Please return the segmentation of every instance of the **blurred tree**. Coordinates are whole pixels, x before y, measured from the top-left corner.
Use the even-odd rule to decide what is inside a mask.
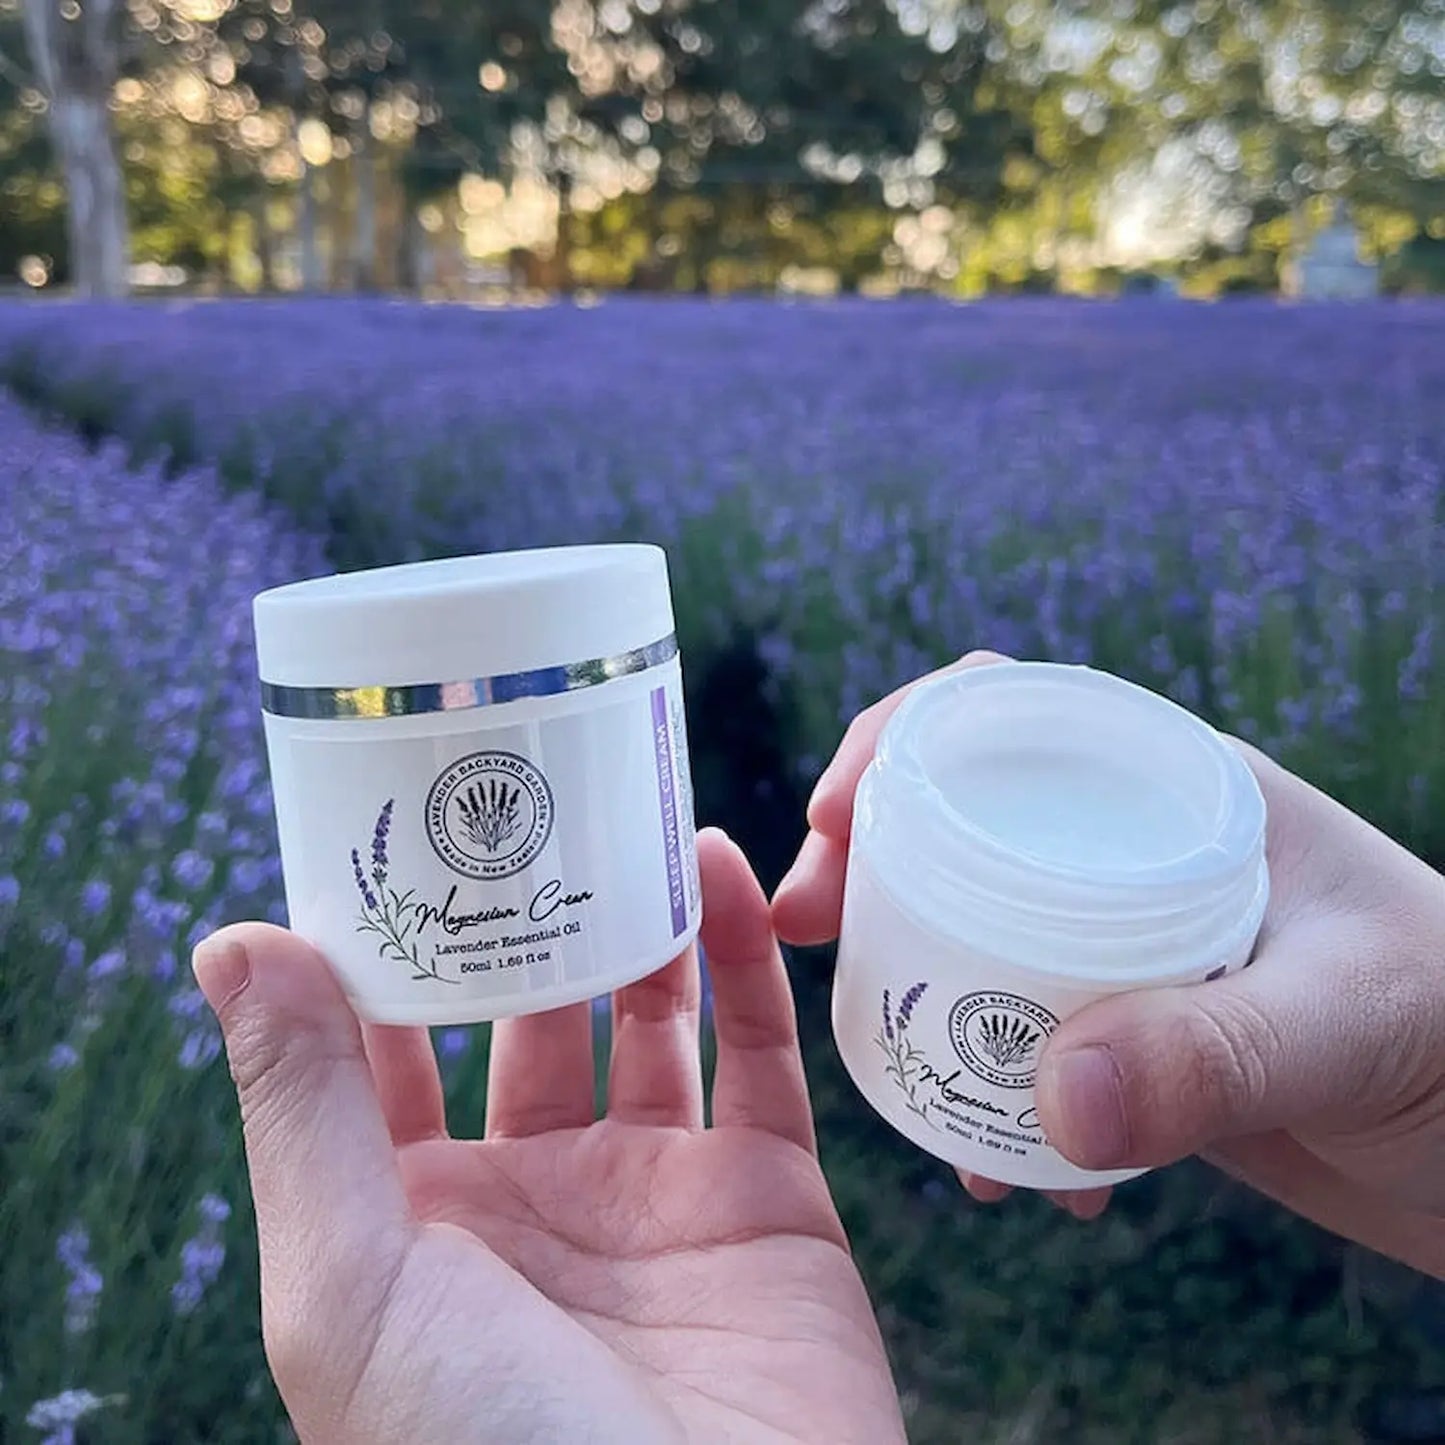
[[[382,0],[297,0],[282,7],[273,0],[238,0],[222,20],[221,31],[237,58],[238,74],[264,104],[283,106],[295,117],[298,228],[303,276],[319,277],[317,173],[338,151],[349,158],[354,187],[351,262],[340,268],[355,286],[371,287],[379,283],[379,199],[383,170],[394,160],[401,194],[396,271],[400,283],[414,290],[419,284],[420,210],[450,193],[468,170],[504,174],[518,123],[540,124],[554,90],[569,83],[565,58],[551,41],[551,0],[514,0],[481,6],[456,0],[427,0],[404,6]]]
[[[131,42],[124,76],[114,88],[113,102],[126,170],[135,259],[178,264],[206,284],[270,285],[273,219],[278,186],[294,174],[293,117],[264,82],[265,105],[239,69],[253,60],[240,28],[247,18],[232,26],[233,7],[224,0],[128,0]]]
[[[401,165],[408,227],[404,235],[414,242],[419,236],[418,209],[449,194],[467,171],[506,178],[515,166],[519,131],[541,138],[545,133],[549,113],[555,114],[575,85],[566,54],[553,36],[553,0],[503,0],[480,6],[461,0],[422,0],[407,10],[405,31],[409,72],[418,104],[419,130]],[[533,157],[544,170],[556,174],[558,157],[552,147]]]
[[[126,293],[128,275],[129,238],[124,184],[109,110],[112,91],[120,72],[123,10],[121,0],[25,0],[22,11],[29,57],[47,104],[48,126],[65,184],[70,268],[76,287],[83,294],[114,297]]]
[[[1373,254],[1388,254],[1445,212],[1445,0],[1123,0],[1106,8],[1073,0],[507,0],[485,5],[439,0],[0,0],[0,156],[8,254],[64,254],[54,240],[56,176],[78,197],[70,216],[76,269],[124,280],[125,239],[112,111],[121,130],[137,256],[273,280],[274,231],[291,224],[297,273],[308,288],[421,284],[424,226],[442,227],[464,175],[549,185],[558,212],[556,256],[530,263],[532,279],[566,289],[572,281],[694,288],[772,286],[787,269],[829,268],[847,288],[885,272],[906,286],[952,278],[962,291],[1050,284],[1089,290],[1104,263],[1147,264],[1147,256],[1114,254],[1115,221],[1142,193],[1157,213],[1143,249],[1167,231],[1207,275],[1267,284],[1328,197],[1347,197]],[[29,59],[12,35],[22,6]],[[79,224],[100,206],[107,225]],[[39,155],[47,130],[55,163]]]
[[[0,277],[13,278],[25,262],[29,284],[66,279],[66,216],[63,184],[54,166],[44,118],[46,100],[22,59],[26,51],[17,4],[0,2],[0,216]]]
[[[1027,124],[987,93],[987,28],[981,12],[967,6],[873,0],[822,0],[800,7],[785,0],[562,0],[555,21],[578,81],[577,122],[617,137],[652,174],[652,264],[666,266],[670,254],[687,258],[677,273],[685,284],[704,286],[710,269],[725,259],[754,272],[775,274],[783,257],[801,262],[836,216],[992,201],[999,195],[1006,159],[1031,150]],[[847,281],[874,267],[889,243],[889,225],[870,224],[868,256],[855,255],[842,270]],[[679,207],[678,198],[691,195],[698,203]],[[856,240],[859,227],[843,226]]]
[[[214,26],[214,41],[230,62],[237,82],[246,88],[261,106],[284,112],[290,117],[290,160],[284,169],[295,181],[295,228],[301,289],[320,290],[326,280],[321,247],[318,174],[333,159],[333,137],[344,131],[350,109],[345,86],[354,52],[349,28],[333,36],[324,22],[345,23],[353,12],[364,16],[367,7],[346,7],[316,0],[303,7],[274,0],[236,0],[224,6]],[[379,31],[373,56],[369,39],[361,45],[365,59],[375,59],[377,72],[386,72],[391,45],[384,31]],[[264,182],[251,202],[258,236],[270,237]]]
[[[1425,227],[1421,227],[1387,262],[1384,271],[1385,286],[1392,292],[1399,294],[1445,294],[1445,234],[1431,235]]]
[[[1424,220],[1445,208],[1445,4],[1438,0],[1132,0],[1101,15],[1096,5],[1013,0],[1007,7],[1011,56],[1032,65],[1042,95],[1054,96],[1095,140],[1071,150],[1075,168],[1094,176],[1164,158],[1193,168],[1196,189],[1207,199],[1210,228],[1199,240],[1238,249],[1261,227],[1270,248],[1294,236],[1290,226],[1269,228],[1282,216],[1298,224],[1313,196],[1331,196],[1395,208]]]

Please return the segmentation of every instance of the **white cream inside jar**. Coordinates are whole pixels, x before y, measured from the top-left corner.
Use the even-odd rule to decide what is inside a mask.
[[[474,1022],[545,1010],[603,994],[660,968],[695,939],[701,908],[681,677],[665,555],[653,546],[616,545],[485,555],[344,574],[273,589],[257,596],[254,609],[264,719],[291,926],[326,953],[360,1015],[378,1022],[437,1024]]]
[[[1241,753],[1200,720],[1162,697],[1103,672],[1045,663],[1007,663],[948,674],[920,687],[892,719],[858,791],[833,1002],[834,1033],[846,1067],[871,1105],[912,1142],[959,1167],[1019,1187],[1060,1189],[1116,1182],[1138,1171],[1096,1173],[1078,1169],[1050,1146],[1040,1127],[1033,1088],[1039,1055],[1052,1032],[1071,1014],[1104,995],[1131,989],[1211,981],[1248,963],[1268,899],[1264,799]]]

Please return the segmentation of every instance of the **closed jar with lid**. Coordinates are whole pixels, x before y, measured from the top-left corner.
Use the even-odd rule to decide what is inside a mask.
[[[1159,695],[1098,670],[1045,663],[1000,663],[945,675],[919,686],[889,722],[856,797],[833,1005],[833,1029],[845,1066],[870,1104],[904,1136],[957,1167],[1003,1183],[1039,1189],[1084,1188],[1126,1180],[1138,1172],[1080,1170],[1050,1146],[1039,1122],[1033,1085],[1040,1055],[1051,1033],[1072,1013],[1111,993],[1169,985],[1206,985],[1249,962],[1268,899],[1264,799],[1241,752],[1195,716]]]
[[[665,555],[654,546],[616,545],[483,555],[357,572],[291,584],[258,595],[254,611],[264,721],[291,927],[325,952],[362,1017],[388,1023],[465,1023],[535,1012],[594,997],[654,972],[693,941],[701,916],[681,677]]]

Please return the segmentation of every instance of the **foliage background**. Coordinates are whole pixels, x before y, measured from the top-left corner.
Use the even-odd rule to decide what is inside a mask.
[[[517,0],[480,7],[457,0],[364,0],[0,0],[0,276],[101,291],[112,283],[77,273],[76,237],[63,234],[66,168],[98,181],[121,168],[134,284],[157,289],[363,291],[394,288],[452,295],[603,287],[724,293],[776,289],[1114,292],[1150,272],[1199,294],[1276,289],[1337,202],[1348,208],[1388,290],[1419,293],[1445,286],[1445,11],[1440,0],[1131,0],[1100,4],[999,0]],[[58,119],[76,105],[112,138],[66,149]]]

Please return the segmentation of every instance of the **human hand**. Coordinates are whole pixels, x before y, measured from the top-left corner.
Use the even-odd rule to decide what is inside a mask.
[[[1266,796],[1272,896],[1252,967],[1211,983],[1113,996],[1066,1020],[1047,1043],[1037,1078],[1039,1112],[1047,1138],[1067,1157],[1085,1168],[1155,1167],[1196,1152],[1325,1228],[1445,1278],[1445,879],[1372,827],[1253,749],[1241,745]],[[906,687],[857,717],[817,786],[809,809],[810,833],[773,903],[780,936],[799,945],[825,943],[838,935],[854,791]],[[1049,1196],[1083,1218],[1101,1212],[1110,1191],[1091,1190]],[[1010,1192],[994,1181],[960,1175],[974,1197],[990,1203]],[[955,666],[970,667],[1001,661],[997,654],[975,653]]]
[[[762,892],[737,847],[715,832],[699,839],[717,1051],[711,1127],[704,1130],[696,951],[615,995],[607,1116],[596,1119],[590,1004],[500,1023],[493,1029],[485,1140],[450,1137],[435,1058],[425,1030],[358,1025],[324,961],[295,935],[255,923],[224,930],[197,950],[195,973],[220,1019],[239,1096],[259,1231],[264,1341],[281,1394],[305,1445],[446,1442],[902,1441],[899,1405],[872,1311],[819,1167],[791,997]]]

